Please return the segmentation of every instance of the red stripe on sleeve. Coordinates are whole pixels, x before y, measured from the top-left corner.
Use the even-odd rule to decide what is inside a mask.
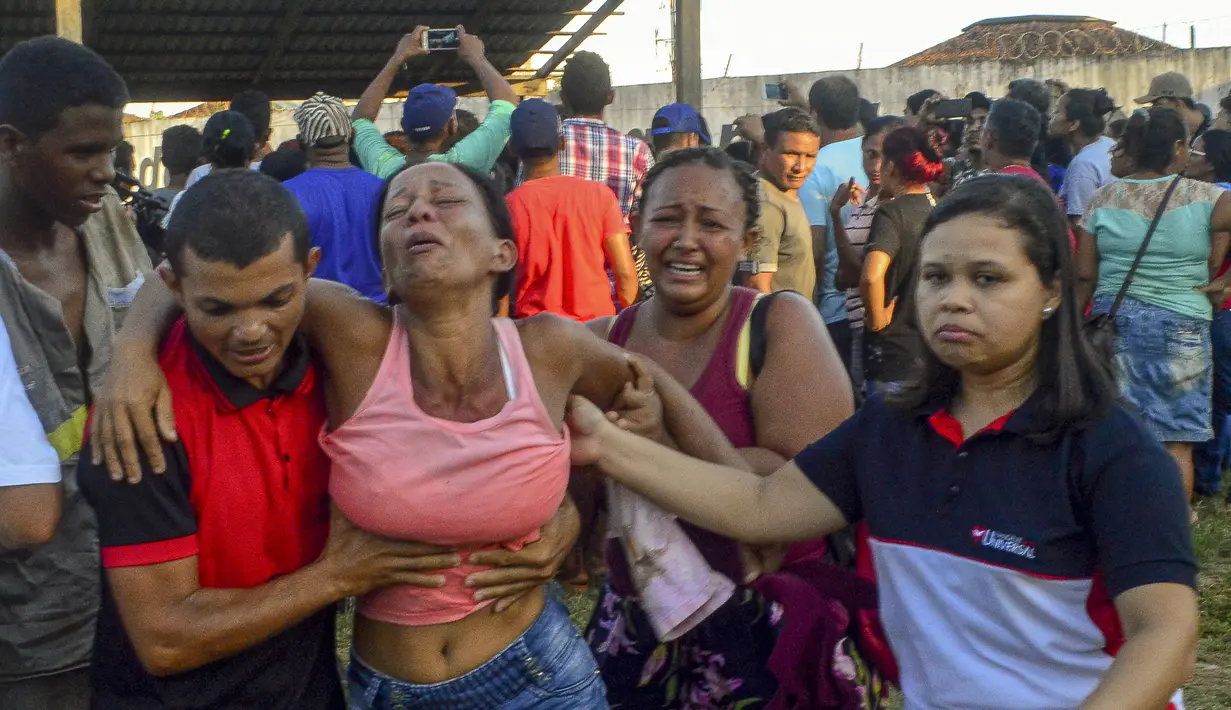
[[[104,568],[114,568],[151,565],[183,559],[197,555],[199,551],[198,537],[194,534],[179,538],[161,541],[120,546],[101,547],[102,564]]]

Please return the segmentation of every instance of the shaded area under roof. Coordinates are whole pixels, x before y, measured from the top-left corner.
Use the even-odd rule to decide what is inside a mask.
[[[401,36],[418,24],[446,28],[461,24],[484,40],[489,61],[506,73],[523,65],[587,6],[587,0],[174,0],[82,0],[84,43],[100,52],[127,80],[134,101],[226,100],[242,89],[260,88],[276,99],[302,99],[317,91],[355,98],[384,65]],[[54,0],[0,0],[0,55],[22,40],[55,33]],[[469,68],[448,52],[418,59],[394,84],[395,92],[421,82],[464,83],[475,78]]]
[[[1083,16],[1043,15],[1027,15],[1014,17],[991,18],[969,25],[957,36],[898,62],[891,66],[904,67],[988,61],[1016,61],[1027,62],[1046,58],[1159,54],[1177,51],[1177,47],[1117,27],[1114,22]]]

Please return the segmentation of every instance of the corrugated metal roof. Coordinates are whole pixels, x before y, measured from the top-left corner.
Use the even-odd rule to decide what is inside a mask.
[[[100,52],[124,76],[136,101],[225,100],[244,88],[261,88],[277,99],[300,99],[318,91],[355,98],[383,66],[402,35],[421,23],[435,28],[462,25],[485,40],[488,59],[505,72],[522,66],[588,4],[584,0],[95,0],[82,4],[89,9],[84,19],[84,43]],[[54,0],[0,0],[0,54],[24,39],[55,33]],[[471,70],[453,56],[443,53],[416,60],[393,87],[401,91],[418,82],[459,83],[474,80]]]
[[[1115,23],[1095,18],[1080,16],[1027,15],[1018,17],[994,18],[975,23],[965,28],[961,34],[891,65],[904,67],[987,61],[1011,61],[1028,62],[1045,58],[1080,56],[1113,56],[1163,53],[1176,51],[1177,47],[1116,27]]]

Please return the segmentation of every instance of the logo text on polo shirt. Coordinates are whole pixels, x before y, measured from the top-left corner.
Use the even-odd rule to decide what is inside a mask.
[[[975,526],[971,531],[972,540],[978,545],[1033,560],[1036,558],[1036,544],[1019,536],[1013,535],[996,531],[980,526]]]

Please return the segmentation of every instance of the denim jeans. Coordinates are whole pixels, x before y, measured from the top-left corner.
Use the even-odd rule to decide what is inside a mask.
[[[460,677],[440,683],[425,685],[404,682],[378,672],[353,655],[348,673],[350,710],[409,710],[423,708],[435,710],[605,710],[608,706],[605,689],[593,655],[570,620],[566,609],[558,597],[558,588],[554,588],[541,615],[523,635],[500,653],[478,668]]]
[[[1227,419],[1231,416],[1231,309],[1215,313],[1211,328],[1214,370],[1212,402],[1212,421],[1214,438],[1194,448],[1195,492],[1212,496],[1219,492],[1223,469],[1231,449],[1231,427]]]

